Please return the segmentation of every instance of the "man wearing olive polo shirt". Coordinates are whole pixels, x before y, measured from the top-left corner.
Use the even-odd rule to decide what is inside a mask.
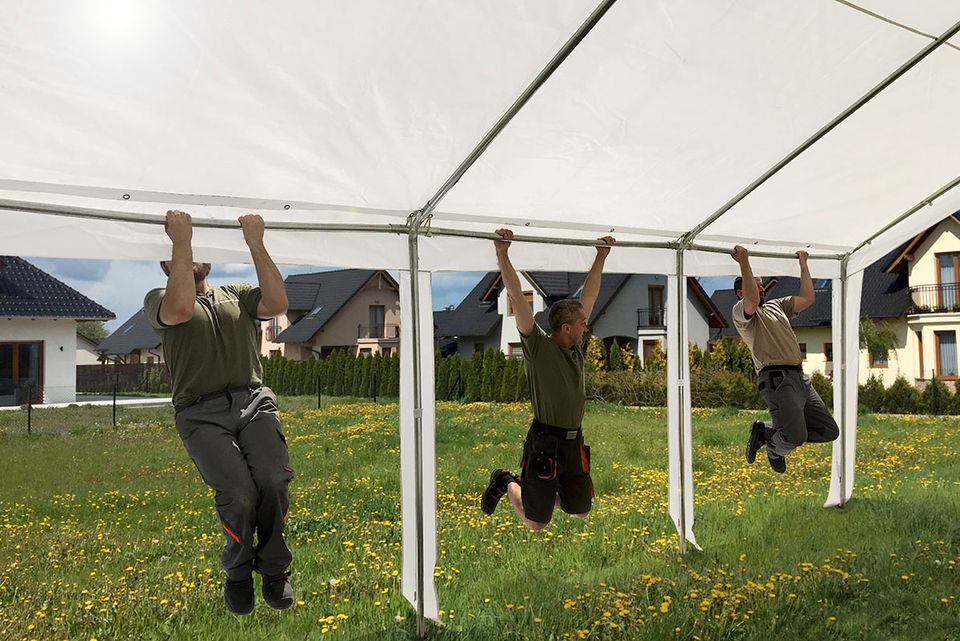
[[[192,262],[192,218],[184,212],[168,211],[165,229],[173,244],[171,260],[160,263],[168,277],[166,289],[154,289],[145,296],[145,312],[161,339],[164,359],[171,373],[177,432],[204,481],[215,491],[215,504],[224,536],[221,564],[225,572],[224,602],[234,614],[248,614],[254,609],[253,571],[261,573],[263,598],[274,610],[292,606],[293,594],[287,570],[293,558],[281,535],[289,506],[287,485],[294,478],[279,420],[276,395],[262,384],[257,332],[260,320],[286,313],[287,301],[283,279],[263,245],[264,221],[256,214],[238,218],[258,275],[259,286],[231,285],[212,288],[206,283],[211,264]]]
[[[754,421],[746,449],[746,461],[752,464],[760,447],[765,446],[771,468],[778,473],[786,472],[786,455],[805,442],[833,442],[839,435],[839,427],[802,370],[802,358],[798,342],[789,321],[815,302],[815,294],[807,263],[807,253],[801,250],[796,253],[800,266],[800,290],[797,295],[764,301],[764,288],[759,278],[754,278],[747,249],[737,244],[732,255],[741,268],[741,276],[735,280],[734,289],[739,301],[733,306],[733,321],[738,332],[751,351],[758,374],[759,391],[771,414],[771,422]]]
[[[493,513],[500,499],[506,495],[522,522],[531,530],[541,530],[551,519],[555,506],[577,518],[586,518],[590,510],[594,491],[590,475],[589,450],[584,444],[581,426],[586,398],[585,390],[583,341],[587,331],[587,323],[599,293],[603,264],[615,240],[609,236],[601,239],[605,244],[597,247],[597,255],[584,283],[579,300],[567,299],[554,302],[548,313],[551,334],[547,335],[536,323],[530,305],[524,296],[519,278],[507,254],[514,233],[504,228],[496,232],[502,239],[495,241],[498,263],[519,332],[534,417],[524,443],[519,476],[500,468],[493,470],[481,498],[481,510],[488,515]]]

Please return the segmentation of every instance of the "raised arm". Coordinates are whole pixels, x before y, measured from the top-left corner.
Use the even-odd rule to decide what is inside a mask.
[[[196,285],[193,272],[192,239],[192,220],[190,215],[181,211],[172,210],[166,212],[165,230],[172,243],[172,259],[167,265],[169,269],[166,288],[158,313],[159,321],[164,325],[173,326],[189,321],[193,315],[196,298]]]
[[[506,229],[499,229],[495,232],[503,239],[495,242],[497,259],[502,279],[511,303],[516,324],[519,331],[523,336],[529,336],[534,330],[535,321],[532,309],[524,297],[519,277],[508,256],[508,252],[513,236],[513,231]]]
[[[798,294],[793,297],[793,303],[794,313],[799,313],[805,309],[813,305],[815,301],[815,293],[812,280],[807,263],[808,259],[808,252],[801,250],[796,252],[797,257],[800,265],[800,289]]]
[[[261,299],[256,313],[261,320],[271,318],[286,313],[288,303],[282,276],[267,251],[264,244],[264,223],[260,215],[254,214],[247,214],[238,219],[243,231],[244,239],[250,250],[256,271],[261,292]]]
[[[610,247],[614,245],[616,241],[613,237],[607,236],[598,239],[605,242],[607,246],[597,246],[597,255],[584,283],[580,298],[587,320],[591,317],[592,310],[595,305],[599,291],[604,263],[610,251]]]
[[[752,316],[755,312],[760,303],[761,297],[761,293],[757,284],[750,265],[748,251],[742,246],[738,245],[734,247],[733,256],[734,260],[739,264],[741,271],[744,308],[744,312],[747,317]]]

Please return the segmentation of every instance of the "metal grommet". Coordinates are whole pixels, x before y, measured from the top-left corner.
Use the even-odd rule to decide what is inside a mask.
[[[526,227],[528,227],[532,224],[529,222],[530,221],[524,223],[525,228]]]
[[[130,198],[130,194],[128,193],[126,193],[122,195],[122,199],[125,200],[129,200]]]
[[[285,204],[283,208],[285,209],[283,210],[288,210],[292,207],[288,204]]]

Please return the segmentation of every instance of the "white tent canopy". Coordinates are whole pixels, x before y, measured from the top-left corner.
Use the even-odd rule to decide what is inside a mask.
[[[814,276],[837,279],[835,309],[856,317],[860,270],[908,236],[960,209],[960,130],[954,122],[960,95],[960,9],[950,0],[669,1],[597,0],[412,2],[296,0],[277,8],[254,2],[77,0],[72,2],[6,1],[0,29],[0,118],[4,132],[0,155],[0,252],[75,258],[160,259],[169,256],[160,216],[168,207],[189,210],[196,220],[195,255],[199,260],[239,262],[249,259],[234,220],[242,211],[261,211],[269,226],[269,247],[278,262],[388,268],[410,271],[405,289],[414,310],[403,331],[419,332],[425,272],[496,269],[488,234],[505,224],[536,241],[512,254],[519,269],[585,270],[593,255],[589,240],[610,232],[624,245],[610,255],[609,271],[670,273],[680,294],[684,275],[718,275],[735,271],[727,252],[736,243],[748,244],[760,275],[795,270],[794,250],[807,248]],[[692,542],[689,418],[684,349],[671,349],[671,382],[671,514]],[[846,322],[838,404],[845,432],[837,451],[846,463],[834,467],[837,505],[850,496],[856,398],[856,322]],[[422,384],[403,393],[404,435],[418,440],[413,452],[432,470],[432,452],[419,437],[432,434],[432,385]],[[420,544],[433,525],[433,499],[404,504],[405,526],[416,511]],[[436,596],[418,591],[404,583],[421,614],[435,614]],[[414,348],[418,375],[425,381],[429,356]],[[414,557],[422,573],[433,550],[428,545]],[[673,339],[682,341],[683,313],[676,309]],[[405,470],[423,482],[422,469],[405,460]]]

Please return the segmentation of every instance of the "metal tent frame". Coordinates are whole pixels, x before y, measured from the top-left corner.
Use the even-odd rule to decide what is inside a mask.
[[[495,239],[495,234],[431,226],[437,207],[513,119],[610,10],[617,0],[603,0],[511,105],[422,208],[410,213],[402,223],[402,212],[375,212],[397,214],[397,224],[375,225],[283,222],[267,222],[267,229],[338,233],[349,232],[407,236],[410,260],[402,280],[402,300],[409,302],[409,320],[401,326],[404,349],[409,348],[409,394],[401,394],[402,451],[413,454],[401,464],[414,466],[414,486],[404,488],[403,516],[416,522],[415,542],[404,541],[405,594],[416,608],[416,636],[426,636],[426,618],[435,618],[436,595],[432,580],[431,551],[435,549],[435,488],[428,487],[435,469],[432,445],[424,436],[433,434],[434,387],[423,383],[433,378],[432,354],[423,327],[423,313],[430,310],[429,271],[420,270],[420,239],[426,236]],[[693,499],[689,361],[687,349],[686,275],[698,275],[685,267],[686,257],[697,252],[729,253],[729,247],[695,242],[709,227],[891,85],[960,32],[958,21],[761,175],[695,227],[677,237],[656,241],[622,242],[619,246],[643,249],[662,249],[676,251],[675,271],[668,275],[671,295],[668,299],[669,348],[668,353],[668,431],[670,447],[670,512],[679,533],[679,552],[686,553],[688,543],[697,546],[693,533]],[[959,176],[847,251],[815,253],[810,258],[837,262],[841,274],[834,280],[833,309],[840,322],[834,324],[834,342],[842,347],[835,357],[835,410],[842,435],[834,444],[831,489],[826,505],[845,507],[854,487],[852,474],[856,432],[858,326],[851,320],[858,315],[865,250],[883,236],[960,185]],[[54,205],[16,200],[0,200],[0,210],[162,226],[164,219],[158,215]],[[326,206],[318,204],[133,192],[121,193],[124,201],[213,204],[237,207],[323,210]],[[567,237],[517,235],[515,242],[596,247],[598,241]],[[233,221],[197,219],[196,227],[224,228],[237,226]],[[758,258],[793,258],[789,252],[758,251],[751,254]],[[7,187],[36,192],[57,191],[4,180]],[[89,193],[92,189],[77,187],[75,193]],[[407,574],[413,568],[408,588]]]

